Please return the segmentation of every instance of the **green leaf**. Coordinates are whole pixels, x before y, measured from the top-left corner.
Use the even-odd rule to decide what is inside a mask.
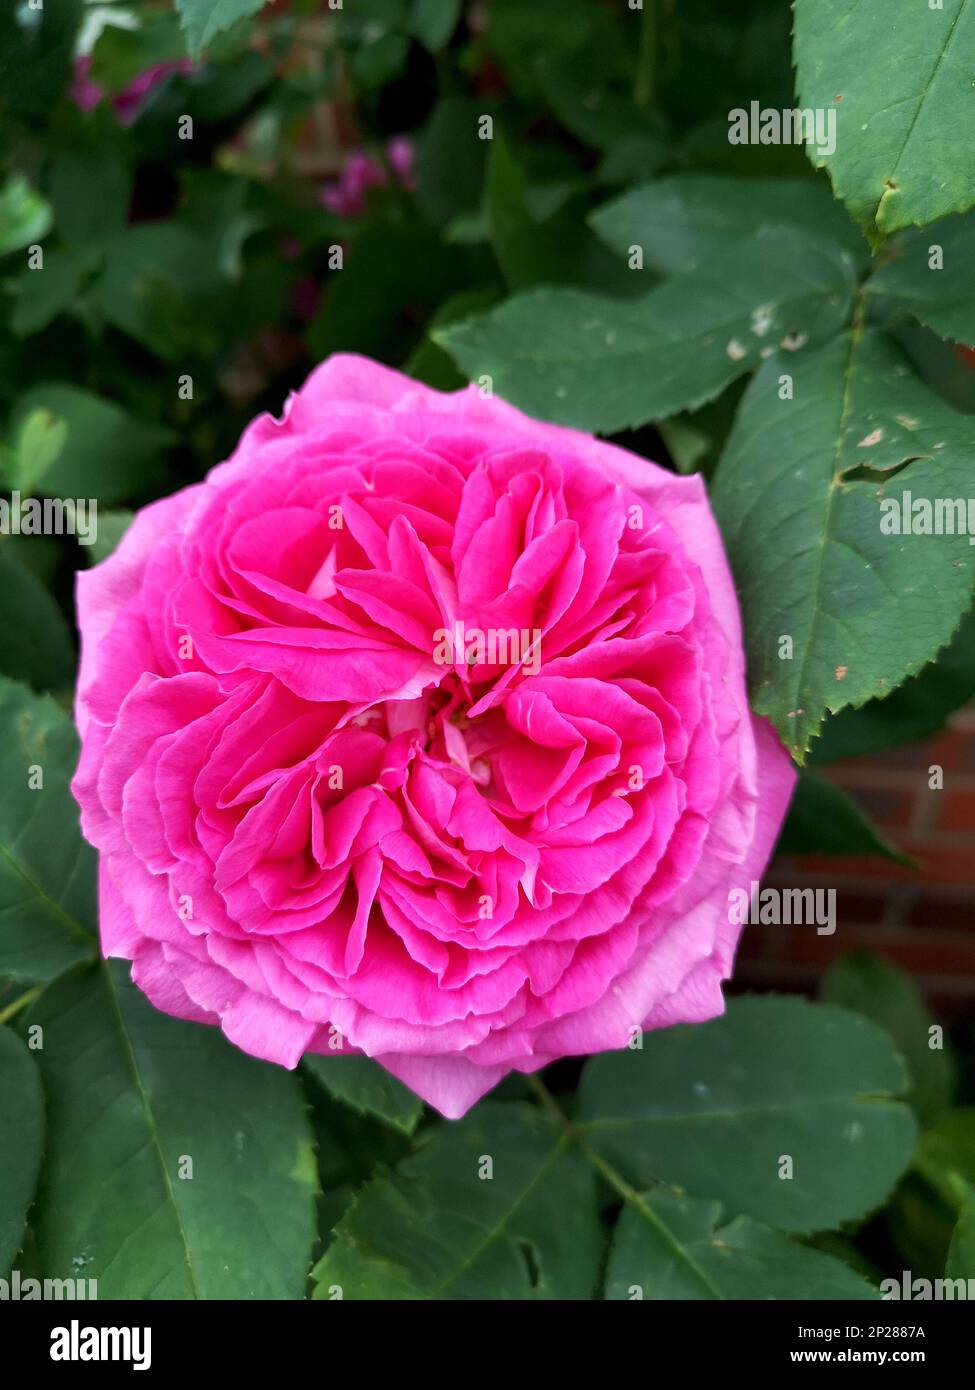
[[[0,1026],[0,1276],[5,1275],[22,1244],[27,1210],[33,1196],[41,1159],[44,1123],[44,1106],[40,1080],[33,1058],[19,1038],[7,1028]]]
[[[899,1258],[893,1269],[898,1272],[905,1269],[923,1277],[932,1278],[941,1276],[944,1270],[950,1239],[957,1221],[958,1207],[945,1200],[935,1187],[917,1170],[915,1165],[901,1180],[885,1211],[883,1223]],[[922,1133],[919,1150],[923,1149],[925,1137]]]
[[[624,1209],[616,1226],[607,1271],[606,1298],[618,1300],[778,1300],[877,1299],[877,1291],[839,1259],[798,1244],[777,1231],[743,1216],[721,1226],[721,1203],[691,1199],[676,1193],[659,1191],[640,1194]]]
[[[889,331],[911,361],[919,375],[936,391],[962,412],[968,414],[975,413],[975,371],[972,366],[972,350],[944,339],[912,317],[900,315],[892,318],[888,323]],[[879,296],[875,304],[881,309],[887,306]]]
[[[48,981],[78,962],[91,958],[96,950],[93,933],[97,919],[95,884],[95,855],[78,833],[78,812],[68,787],[77,759],[77,738],[70,718],[49,696],[37,697],[15,682],[0,678],[0,784],[5,790],[0,802],[0,975],[27,982]]]
[[[23,416],[12,454],[12,467],[7,480],[12,489],[18,489],[27,495],[35,490],[63,450],[68,431],[67,423],[46,408],[38,407]]]
[[[945,1274],[948,1279],[975,1280],[975,1200],[963,1206],[949,1246]]]
[[[8,541],[0,539],[0,630],[5,634],[0,654],[0,671],[7,676],[28,682],[37,688],[69,688],[73,679],[76,655],[71,634],[66,621],[54,598],[32,572],[17,560]]]
[[[372,91],[391,84],[403,74],[409,54],[409,44],[404,34],[386,32],[378,34],[375,38],[367,37],[363,43],[355,49],[350,62],[351,74],[357,86],[367,91]]]
[[[687,273],[673,277],[638,299],[618,300],[570,289],[539,289],[515,296],[487,315],[434,331],[434,337],[452,354],[471,378],[490,375],[497,393],[529,413],[562,424],[609,434],[707,402],[779,345],[818,340],[833,333],[845,318],[852,279],[851,258],[792,229],[764,229]]]
[[[889,1033],[906,1063],[912,1087],[907,1097],[924,1123],[931,1123],[951,1104],[954,1068],[952,1053],[943,1046],[934,1048],[930,1045],[934,1020],[913,980],[885,959],[862,951],[846,955],[835,961],[821,981],[820,996],[824,1001],[850,1009],[870,1019]]]
[[[429,337],[430,330],[438,326],[468,317],[491,306],[499,297],[495,289],[471,290],[447,297],[437,310],[427,327],[427,333],[408,358],[403,369],[405,373],[435,389],[446,391],[461,389],[466,383],[448,354]]]
[[[24,177],[18,174],[11,174],[0,189],[0,256],[41,241],[51,229],[53,219],[50,206],[31,186]]]
[[[885,499],[900,503],[904,491],[927,501],[969,496],[973,424],[917,379],[893,343],[875,331],[838,339],[817,352],[765,362],[747,391],[717,471],[713,500],[734,571],[745,617],[746,643],[755,710],[771,719],[798,762],[802,762],[827,713],[889,694],[905,677],[917,674],[949,640],[971,604],[975,552],[966,535],[884,534]],[[793,399],[779,398],[783,373],[793,382]],[[792,657],[780,655],[783,637],[792,639]]]
[[[176,0],[176,8],[186,35],[188,49],[191,57],[198,58],[203,48],[214,38],[242,18],[253,16],[263,7],[264,0]]]
[[[492,0],[487,15],[487,40],[516,95],[522,98],[537,98],[540,93],[540,68],[545,61],[579,52],[593,53],[598,49],[621,50],[626,41],[626,30],[619,17],[607,8],[584,0],[533,0],[530,6],[522,0]],[[631,12],[626,16],[631,24],[630,34],[634,35],[639,16]]]
[[[593,53],[585,52],[569,56],[550,55],[539,61],[538,72],[545,97],[562,124],[580,141],[611,153],[624,142],[639,141],[642,149],[652,162],[643,169],[644,176],[665,158],[668,146],[662,121],[650,107],[635,105],[631,92],[614,80],[612,55],[607,55],[608,62],[594,64]]]
[[[707,1023],[645,1034],[642,1048],[600,1055],[586,1063],[578,1093],[577,1124],[591,1147],[639,1189],[656,1180],[679,1185],[693,1196],[717,1198],[730,1214],[746,1214],[789,1231],[825,1230],[869,1211],[883,1200],[910,1159],[916,1129],[909,1108],[893,1099],[906,1085],[905,1068],[887,1036],[867,1020],[839,1009],[794,998],[763,997],[730,1000],[725,1016]],[[792,1177],[783,1176],[785,1158],[791,1159]]]
[[[153,10],[140,13],[138,27],[126,28],[108,23],[102,28],[91,56],[90,78],[99,86],[113,94],[123,90],[150,67],[178,61],[185,56],[186,44],[177,14]]]
[[[506,281],[511,289],[521,289],[540,282],[553,282],[567,278],[571,272],[571,248],[557,226],[544,226],[533,216],[529,203],[529,188],[523,172],[513,155],[503,131],[497,130],[492,141],[487,170],[485,204],[490,241]]]
[[[461,0],[414,0],[409,23],[410,32],[432,53],[438,52],[446,46],[458,24],[461,10]]]
[[[936,10],[924,2],[892,8],[885,0],[866,0],[850,6],[849,0],[795,0],[794,41],[799,108],[830,108],[836,115],[835,152],[813,162],[828,166],[835,191],[862,225],[880,237],[913,223],[923,225],[949,213],[963,211],[975,203],[975,146],[962,135],[968,122],[975,71],[975,10],[964,0],[946,0]]]
[[[868,282],[871,294],[884,296],[894,310],[908,312],[942,336],[969,346],[975,344],[975,282],[972,275],[972,265],[975,258],[975,215],[951,218],[921,232],[908,232],[891,250],[891,257]],[[931,250],[940,247],[940,256]]]
[[[721,174],[691,173],[665,177],[636,187],[598,208],[589,219],[596,233],[624,259],[633,245],[642,247],[645,267],[666,275],[679,274],[715,256],[721,257],[731,243],[752,237],[764,226],[790,226],[838,243],[860,261],[866,257],[867,246],[860,233],[830,196],[828,186],[814,179],[739,178]]]
[[[67,425],[67,438],[61,451],[43,474],[43,491],[50,496],[89,499],[108,505],[149,493],[164,480],[159,455],[176,437],[169,428],[138,419],[110,401],[67,383],[53,382],[33,387],[17,401],[15,416],[19,422],[42,408]]]
[[[33,133],[45,130],[64,90],[71,80],[77,32],[83,14],[83,0],[47,0],[42,6],[25,4],[6,4],[0,7],[0,62],[2,66],[3,106],[16,120],[23,121]]]
[[[91,564],[98,564],[113,553],[132,521],[135,513],[124,509],[110,510],[101,510],[98,516],[98,534],[91,546],[87,548],[87,556]]]
[[[423,1112],[422,1100],[370,1058],[361,1056],[331,1056],[307,1054],[302,1064],[330,1094],[358,1112],[377,1116],[408,1135],[414,1131]]]
[[[129,227],[106,242],[104,271],[90,292],[92,301],[108,321],[167,362],[184,361],[188,352],[216,352],[224,346],[211,321],[211,299],[221,288],[220,266],[206,238],[175,219]]]
[[[904,743],[922,741],[943,728],[949,716],[975,694],[975,615],[967,614],[950,642],[917,676],[907,679],[885,699],[871,701],[858,709],[847,708],[828,718],[811,752],[810,762],[820,764],[873,752]]]
[[[726,154],[739,154],[750,147],[731,146],[728,141],[728,112],[748,97],[780,109],[791,104],[794,84],[789,43],[792,16],[791,7],[776,0],[735,0],[734,5],[716,4],[714,0],[683,0],[666,13],[663,60],[660,64],[660,83],[668,111],[672,110],[685,128],[711,115],[721,124],[721,136]],[[759,146],[754,153],[774,154],[775,146]]]
[[[117,140],[111,137],[115,127],[110,117],[106,117],[97,137],[93,136],[86,142],[62,147],[56,152],[51,178],[51,198],[55,225],[60,236],[72,245],[86,250],[101,245],[124,228],[127,219],[132,187],[132,173]]]
[[[207,242],[209,255],[225,278],[240,281],[243,270],[243,247],[248,237],[264,225],[263,217],[248,207],[248,186],[246,180],[213,172],[189,169],[183,173],[183,183],[187,193],[186,223]]]
[[[52,594],[57,586],[64,555],[64,545],[58,534],[42,535],[13,534],[0,539],[0,550],[4,550],[20,565],[27,570]],[[67,690],[57,693],[62,704],[66,704]]]
[[[698,466],[707,455],[711,444],[709,436],[692,423],[692,417],[685,415],[678,415],[659,423],[658,429],[677,472],[687,475],[697,471]]]
[[[116,961],[71,973],[47,990],[27,1013],[28,1026],[42,1025],[44,1044],[38,1055],[47,1097],[48,1141],[33,1223],[46,1276],[97,1278],[100,1298],[294,1299],[303,1297],[314,1232],[315,1164],[310,1130],[297,1077],[281,1068],[253,1059],[232,1046],[215,1027],[182,1022],[157,1011],[128,980],[128,963]]]
[[[14,283],[16,298],[10,325],[14,335],[25,337],[43,330],[59,315],[71,306],[79,293],[89,261],[86,254],[67,247],[45,248],[43,268],[25,268]]]
[[[599,163],[596,175],[596,182],[608,185],[629,185],[644,181],[653,174],[667,161],[669,150],[664,140],[658,135],[649,133],[642,135],[630,135],[615,142]]]
[[[419,324],[434,312],[447,295],[471,285],[469,253],[457,248],[444,248],[428,228],[412,223],[376,226],[359,236],[342,269],[327,280],[322,310],[310,326],[307,343],[316,360],[336,351],[358,351],[398,365],[407,356],[417,338]]]
[[[495,103],[462,96],[449,96],[437,104],[417,144],[417,204],[424,216],[433,224],[440,226],[479,210],[484,184],[486,162],[490,151],[490,142],[478,138],[480,116],[495,114]]]
[[[879,855],[908,866],[916,862],[901,853],[881,836],[853,798],[837,786],[804,770],[800,776],[777,848],[778,852],[793,854],[815,853],[838,855]]]
[[[229,53],[221,55],[221,61],[210,60],[193,74],[174,73],[153,95],[145,110],[145,121],[151,121],[156,140],[165,133],[186,110],[198,124],[217,125],[238,116],[276,76],[275,64],[267,53],[245,48],[241,51],[238,44],[234,44]]]
[[[410,0],[356,0],[355,5],[346,5],[329,18],[330,40],[334,41],[345,58],[354,90],[360,94],[365,91],[371,93],[399,78],[405,69],[410,49],[407,33],[410,26]]]
[[[975,1201],[975,1107],[959,1107],[948,1111],[939,1117],[936,1123],[925,1130],[920,1140],[914,1166],[938,1194],[942,1200],[959,1213],[966,1204]]]
[[[679,152],[680,164],[690,169],[704,169],[732,175],[736,178],[784,178],[802,180],[811,175],[804,144],[791,142],[787,131],[786,142],[763,144],[759,142],[736,144],[729,141],[731,123],[749,115],[747,107],[758,100],[754,87],[745,87],[738,78],[739,85],[730,102],[721,113],[702,120],[695,118],[681,140]],[[770,103],[773,111],[786,113],[795,105],[789,90],[784,99]],[[751,99],[744,108],[739,104],[744,91]],[[788,6],[778,6],[778,0],[771,0],[788,17]]]
[[[411,1150],[411,1137],[403,1130],[365,1112],[359,1112],[332,1098],[331,1093],[310,1078],[304,1087],[315,1139],[320,1191],[317,1202],[319,1233],[324,1242],[329,1243],[334,1228],[351,1205],[358,1190],[373,1177],[379,1166],[392,1167]]]
[[[602,1247],[593,1173],[555,1121],[528,1105],[484,1103],[458,1123],[438,1126],[428,1132],[415,1155],[401,1162],[394,1173],[371,1181],[336,1228],[334,1241],[314,1271],[317,1298],[330,1299],[340,1287],[344,1299],[588,1299],[594,1296]]]

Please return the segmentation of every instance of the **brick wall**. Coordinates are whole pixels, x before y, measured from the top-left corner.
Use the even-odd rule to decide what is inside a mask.
[[[818,935],[814,926],[747,926],[735,975],[738,988],[812,990],[823,970],[838,955],[857,948],[881,952],[909,971],[945,1020],[971,1016],[975,1006],[975,706],[955,714],[947,730],[927,741],[835,764],[824,774],[856,799],[891,843],[922,862],[916,871],[882,858],[795,856],[777,855],[764,882],[769,886],[836,889],[837,926],[834,935]],[[929,768],[938,763],[944,770],[943,790],[929,789]]]

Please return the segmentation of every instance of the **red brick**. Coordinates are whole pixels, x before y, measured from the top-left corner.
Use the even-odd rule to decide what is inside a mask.
[[[839,888],[837,898],[837,912],[842,919],[864,924],[878,923],[882,920],[887,904],[887,898],[883,895],[871,895],[864,892],[854,892]]]
[[[895,963],[912,974],[940,974],[970,980],[975,990],[975,939],[966,934],[945,932],[889,933],[880,928],[845,927],[841,918],[833,936],[817,936],[814,928],[779,928],[779,932],[792,932],[781,959],[791,964],[808,964],[823,969],[837,956],[850,951],[865,950],[886,955]]]
[[[827,882],[835,882],[838,877],[868,880],[872,887],[884,882],[905,882],[919,884],[924,876],[918,871],[905,868],[883,857],[851,856],[824,856],[810,855],[795,858],[792,862],[796,867],[794,872],[801,877],[804,873],[813,874]]]
[[[975,882],[975,846],[961,842],[947,843],[945,837],[935,833],[928,836],[898,837],[897,845],[901,851],[922,861],[918,869],[909,868],[880,857],[850,857],[804,856],[794,861],[803,871],[835,880],[838,875],[848,878],[862,878],[875,885],[878,881],[913,884],[966,884]]]
[[[973,850],[975,850],[975,790],[953,790],[949,784],[941,794],[942,802],[937,823],[940,829],[947,831],[961,831],[970,833]],[[973,878],[975,878],[975,864],[973,864]]]
[[[887,790],[913,793],[920,787],[926,787],[928,779],[927,763],[913,767],[893,768],[883,766],[876,760],[869,764],[852,767],[840,764],[830,767],[825,774],[828,779],[854,796],[862,790]]]
[[[962,732],[949,728],[929,741],[926,745],[919,745],[925,755],[925,766],[938,764],[946,771],[960,770],[966,749],[973,741]]]
[[[956,730],[951,728],[930,743],[930,762],[941,764],[945,772],[975,773],[975,738],[963,730]]]
[[[923,878],[928,884],[961,885],[971,885],[975,880],[975,847],[968,836],[949,836],[935,832],[924,839],[919,836],[908,841],[908,852],[923,861]]]
[[[780,889],[794,888],[835,889],[836,893],[837,912],[847,920],[866,924],[879,922],[883,919],[889,897],[884,885],[878,885],[876,893],[869,891],[870,886],[844,884],[838,875],[805,875],[778,861],[782,867],[773,869],[763,880],[763,885]]]
[[[891,830],[906,829],[910,826],[912,813],[914,806],[914,798],[910,791],[900,791],[883,788],[863,788],[855,787],[850,790],[854,798],[867,815],[871,819],[881,828]]]
[[[908,744],[884,750],[874,755],[878,766],[887,767],[909,768],[914,771],[926,773],[930,763],[935,760],[931,755],[934,739],[920,743]]]
[[[916,898],[909,909],[908,920],[911,925],[951,930],[955,929],[968,930],[975,928],[975,891],[960,896],[926,895]]]
[[[767,953],[767,944],[764,931],[759,927],[746,926],[741,938],[738,949],[738,960],[763,959]]]
[[[792,964],[778,961],[746,961],[736,968],[734,979],[724,986],[729,995],[750,993],[781,992],[815,994],[824,967]],[[914,975],[915,982],[925,996],[935,1018],[949,1026],[957,1022],[970,1023],[975,995],[975,979],[957,979],[936,975]]]
[[[912,975],[947,1017],[970,1013],[975,998],[975,790],[975,704],[949,730],[920,744],[850,760],[824,770],[826,776],[845,789],[899,848],[923,862],[914,870],[880,857],[778,856],[765,880],[774,887],[836,888],[837,894],[837,929],[832,936],[818,936],[814,925],[806,927],[753,926],[745,929],[736,976],[736,989],[813,990],[826,967],[838,956],[859,948],[884,955]],[[935,791],[928,786],[928,768],[936,763],[945,769],[945,789]]]
[[[975,703],[970,703],[953,713],[950,719],[950,725],[953,730],[975,734]]]

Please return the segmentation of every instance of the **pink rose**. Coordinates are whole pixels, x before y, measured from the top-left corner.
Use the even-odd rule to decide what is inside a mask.
[[[351,217],[362,215],[366,211],[368,191],[372,188],[384,186],[388,183],[387,172],[381,163],[364,151],[356,150],[348,154],[338,179],[325,185],[321,194],[321,202],[334,216]],[[407,136],[396,136],[386,145],[386,156],[396,180],[406,190],[415,190],[413,142]]]
[[[89,77],[92,61],[90,54],[74,58],[73,75],[69,95],[74,104],[83,112],[88,112],[95,108],[102,99],[102,88]]]
[[[558,1057],[626,1046],[634,1032],[717,1015],[739,935],[728,894],[761,876],[793,786],[793,766],[768,727],[748,713],[737,602],[704,486],[581,433],[537,422],[472,388],[446,396],[356,356],[330,358],[288,402],[283,421],[261,416],[208,480],[141,510],[114,556],[78,578],[82,660],[76,704],[83,749],[74,784],[86,836],[99,848],[102,949],[131,960],[134,981],[163,1012],[219,1026],[243,1050],[292,1068],[306,1051],[369,1054],[448,1117],[457,1117],[510,1071],[532,1072]]]
[[[195,71],[195,65],[189,58],[159,63],[151,66],[138,75],[120,92],[113,97],[113,104],[123,124],[129,125],[135,120],[147,97],[172,73],[190,74]]]
[[[159,63],[151,66],[139,74],[110,99],[122,123],[128,126],[135,120],[147,96],[173,72],[190,73],[196,69],[190,58]],[[92,64],[91,55],[75,58],[73,79],[70,91],[71,99],[84,113],[94,109],[103,97],[102,88],[89,77]]]
[[[369,155],[361,151],[354,151],[347,156],[338,179],[325,185],[321,195],[321,201],[328,211],[339,217],[351,217],[361,215],[366,209],[366,196],[370,188],[382,186],[387,180],[382,166]]]
[[[400,135],[390,140],[386,148],[387,159],[399,183],[406,189],[415,190],[417,183],[415,172],[415,148],[413,142],[408,137]]]

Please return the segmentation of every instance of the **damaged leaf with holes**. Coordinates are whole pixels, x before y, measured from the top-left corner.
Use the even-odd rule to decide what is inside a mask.
[[[747,391],[718,469],[714,497],[745,614],[747,656],[754,708],[771,719],[798,762],[803,762],[827,715],[887,694],[930,662],[951,640],[971,604],[975,555],[967,535],[890,534],[883,531],[884,500],[927,499],[967,496],[970,489],[973,424],[922,382],[891,340],[871,329],[842,337],[817,352],[765,362]],[[780,656],[782,637],[792,638],[792,656]]]

